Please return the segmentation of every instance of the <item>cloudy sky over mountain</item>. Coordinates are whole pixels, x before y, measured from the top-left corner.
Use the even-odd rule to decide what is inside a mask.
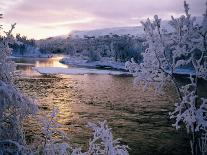
[[[15,31],[28,36],[28,37],[41,38],[58,35],[67,34],[73,30],[87,30],[110,27],[115,27],[134,26],[139,25],[140,20],[146,19],[147,17],[151,17],[155,14],[157,14],[164,19],[169,19],[171,15],[180,16],[183,12],[183,0],[0,0],[0,10],[4,15],[4,19],[1,21],[6,29],[9,25],[11,23],[17,22],[17,26]],[[190,4],[191,12],[194,16],[203,15],[205,8],[205,0],[188,0],[187,2]]]

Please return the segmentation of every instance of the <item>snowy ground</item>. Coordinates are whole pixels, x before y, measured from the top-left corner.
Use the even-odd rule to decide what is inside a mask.
[[[93,74],[104,74],[113,75],[126,76],[130,76],[130,73],[121,71],[104,70],[97,69],[83,68],[70,68],[54,67],[34,67],[33,69],[42,74],[59,74],[76,75]]]
[[[181,75],[195,75],[195,71],[191,68],[177,68],[179,69],[175,69],[174,74]]]
[[[67,57],[61,56],[54,56],[53,58],[45,59],[49,61],[45,61],[38,62],[41,60],[37,59],[38,64],[34,59],[35,63],[33,62],[30,63],[31,59],[30,61],[29,59],[27,63],[25,63],[25,59],[23,62],[19,62],[15,63],[18,65],[25,66],[31,66],[31,70],[32,69],[42,74],[64,74],[73,75],[94,74],[101,74],[116,75],[125,76],[129,76],[133,75],[131,74],[126,70],[125,69],[125,63],[117,62],[116,63],[113,59],[107,58],[103,58],[99,61],[89,61],[83,58],[79,57]],[[179,76],[182,76],[195,75],[195,71],[189,68],[190,69],[184,68],[186,69],[176,69],[174,73],[175,74]],[[64,63],[66,67],[64,67],[60,66]],[[70,67],[73,66],[75,67]]]
[[[125,63],[121,62],[117,62],[112,59],[108,58],[101,58],[101,60],[97,61],[89,61],[80,57],[66,57],[60,60],[60,62],[68,65],[84,67],[97,68],[111,69],[116,70],[122,70],[126,71],[125,68]]]
[[[65,68],[61,67],[34,67],[33,69],[38,72],[42,74],[61,74],[74,75],[93,74],[105,74],[112,75],[127,76],[131,76],[131,74],[125,70],[125,65],[124,63],[116,62],[111,59],[107,58],[103,58],[99,61],[93,61],[89,62],[89,61],[80,57],[66,57],[62,59],[61,58],[60,62],[67,65],[72,66],[76,66],[74,67]]]
[[[85,59],[78,57],[66,57],[60,60],[60,62],[64,64],[75,66],[85,67],[96,68],[96,69],[99,68],[118,70],[127,71],[125,68],[125,63],[113,61],[115,60],[108,58],[101,58],[101,60],[97,61],[89,61]],[[175,69],[174,74],[182,76],[190,75],[195,75],[195,71],[191,68],[178,68],[180,69]]]

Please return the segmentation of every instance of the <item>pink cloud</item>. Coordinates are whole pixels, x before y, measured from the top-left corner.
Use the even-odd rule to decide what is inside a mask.
[[[7,4],[7,11],[5,12],[4,19],[7,22],[15,21],[15,22],[29,26],[35,26],[44,28],[63,27],[67,27],[71,29],[88,29],[106,27],[124,26],[133,25],[138,25],[139,20],[143,19],[143,17],[150,17],[157,14],[165,18],[171,13],[175,14],[179,14],[183,12],[183,1],[179,0],[115,0],[1,0],[0,5],[0,9]],[[191,10],[192,14],[197,15],[201,15],[204,11],[205,5],[204,7],[205,1],[203,0],[189,0]],[[11,8],[11,2],[15,3]],[[83,22],[86,19],[94,19],[90,20]]]

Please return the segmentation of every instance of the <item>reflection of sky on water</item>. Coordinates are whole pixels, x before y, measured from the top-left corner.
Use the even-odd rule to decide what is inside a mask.
[[[56,57],[52,58],[14,58],[13,60],[16,62],[17,66],[17,70],[21,70],[22,74],[25,75],[29,76],[34,75],[39,75],[39,73],[38,73],[31,68],[36,67],[57,67],[68,68],[68,66],[63,64],[58,61],[63,58],[61,57]]]
[[[111,128],[115,138],[122,137],[122,144],[126,144],[131,148],[130,153],[131,155],[144,154],[153,155],[157,154],[162,155],[167,155],[169,150],[172,155],[187,154],[186,148],[190,145],[184,142],[186,137],[175,130],[169,121],[169,116],[168,112],[171,111],[175,102],[175,90],[171,88],[166,88],[166,96],[156,95],[155,96],[153,88],[149,87],[147,91],[143,92],[143,85],[133,85],[133,77],[123,77],[107,75],[66,75],[63,77],[47,77],[43,76],[26,78],[23,78],[17,81],[18,88],[27,95],[37,100],[37,101],[42,112],[48,112],[52,110],[53,106],[58,107],[59,112],[57,120],[61,125],[61,129],[65,131],[67,135],[69,135],[71,144],[76,144],[86,149],[88,140],[91,138],[91,131],[86,128],[87,122],[94,122],[107,120]],[[28,128],[30,128],[32,133],[36,133],[36,128],[31,122]]]
[[[68,66],[61,63],[58,61],[62,58],[60,57],[56,58],[54,58],[46,59],[42,61],[43,60],[39,60],[35,61],[35,67],[57,67],[68,68]]]

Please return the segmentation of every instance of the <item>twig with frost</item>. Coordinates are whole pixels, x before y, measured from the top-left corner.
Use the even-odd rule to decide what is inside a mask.
[[[128,146],[122,145],[120,143],[120,139],[118,139],[114,140],[113,137],[111,130],[108,126],[106,121],[102,121],[104,122],[98,122],[97,124],[88,122],[87,128],[88,126],[93,132],[93,137],[90,141],[89,143],[89,147],[87,152],[83,153],[80,148],[78,148],[74,149],[72,154],[75,155],[127,155],[129,154],[127,150],[128,148]]]
[[[68,141],[69,139],[65,133],[61,130],[59,129],[60,125],[57,123],[56,118],[58,113],[58,109],[54,107],[49,117],[43,117],[40,119],[40,123],[44,126],[43,127],[42,131],[44,135],[43,148],[43,154],[46,155],[57,155],[55,154],[62,155],[68,155],[69,153],[70,146],[64,141]]]
[[[206,30],[207,22],[207,6],[206,8],[206,12],[203,17],[203,23],[199,26],[195,24],[195,18],[191,18],[188,5],[185,1],[184,4],[185,14],[179,18],[172,17],[170,24],[175,31],[167,33],[161,30],[161,18],[160,20],[156,14],[154,17],[154,22],[147,18],[147,22],[142,22],[142,24],[146,33],[146,44],[148,47],[143,54],[143,62],[137,65],[133,62],[126,62],[126,68],[135,75],[137,81],[144,81],[146,85],[153,84],[159,92],[163,92],[162,87],[171,80],[178,92],[179,102],[175,104],[175,108],[174,112],[170,113],[170,117],[175,119],[176,123],[172,125],[179,129],[181,124],[185,125],[190,137],[190,141],[192,154],[204,154],[206,153],[205,149],[202,149],[206,141],[206,125],[207,121],[206,116],[207,111],[205,99],[201,98],[198,93],[198,83],[199,79],[203,79],[207,80],[207,45],[206,40],[207,28]],[[190,79],[188,84],[184,86],[180,86],[175,79],[176,70],[188,66],[190,66],[194,72],[189,78]]]

